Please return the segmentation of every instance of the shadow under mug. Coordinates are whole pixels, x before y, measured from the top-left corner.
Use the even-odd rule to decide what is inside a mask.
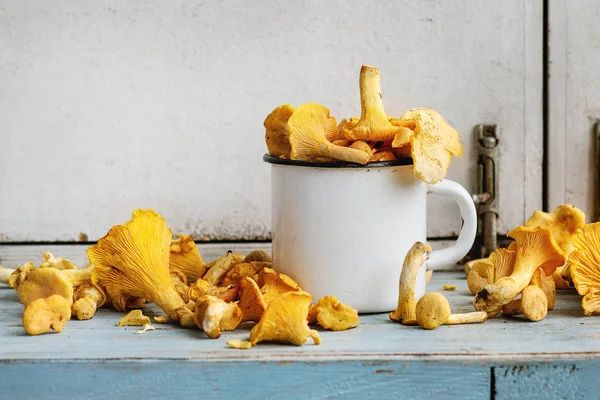
[[[476,235],[477,219],[474,203],[468,192],[456,182],[444,180],[434,185],[428,185],[414,176],[411,159],[370,163],[364,166],[350,163],[322,163],[285,160],[265,155],[262,159],[272,165],[272,212],[273,268],[292,277],[302,288],[313,296],[313,302],[324,296],[332,295],[363,313],[386,312],[396,308],[398,296],[398,281],[406,253],[417,240],[425,243],[427,222],[426,207],[427,193],[451,197],[458,205],[463,219],[462,229],[454,245],[431,253],[428,265],[433,268],[454,263],[466,255],[473,244]],[[425,292],[425,268],[420,268],[416,283],[416,295],[419,299]]]

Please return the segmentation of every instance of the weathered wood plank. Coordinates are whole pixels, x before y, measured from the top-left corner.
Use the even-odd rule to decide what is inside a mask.
[[[134,334],[136,327],[115,327],[122,314],[104,308],[90,321],[70,321],[62,333],[28,337],[22,328],[20,318],[23,308],[17,301],[16,293],[9,289],[0,289],[0,335],[3,339],[0,361],[23,361],[27,360],[50,361],[132,359],[222,360],[303,361],[317,360],[327,362],[334,360],[379,360],[430,361],[492,365],[563,360],[600,360],[600,317],[583,317],[579,297],[573,291],[559,292],[556,308],[542,322],[532,323],[516,318],[497,318],[478,325],[443,326],[433,331],[424,331],[417,327],[402,326],[389,321],[386,314],[362,315],[359,328],[344,332],[322,332],[322,345],[308,344],[301,347],[263,344],[246,351],[234,350],[227,347],[225,342],[230,339],[246,339],[249,334],[248,326],[224,334],[220,339],[210,340],[199,330],[186,330],[174,325],[156,325],[157,330],[140,335]],[[472,297],[467,291],[463,273],[440,273],[434,274],[427,291],[442,291],[441,284],[454,283],[458,286],[457,291],[445,292],[455,312],[472,311]],[[150,316],[162,313],[152,305],[146,312]]]
[[[597,66],[600,62],[600,34],[598,28],[598,21],[600,17],[600,3],[596,1],[580,0],[563,1],[559,0],[550,0],[549,5],[549,28],[550,40],[549,87],[550,93],[549,116],[549,165],[548,192],[550,209],[562,203],[571,203],[581,208],[590,216],[594,216],[594,196],[600,188],[596,185],[596,168],[594,164],[594,126],[600,118],[600,70]]]
[[[495,400],[530,399],[558,399],[562,400],[589,399],[598,398],[600,391],[600,381],[598,377],[600,373],[600,363],[583,362],[575,364],[521,365],[495,367],[493,371],[495,384]]]
[[[178,400],[201,399],[229,399],[242,398],[250,400],[279,399],[394,399],[402,398],[425,399],[435,398],[480,400],[489,399],[490,387],[490,368],[479,366],[428,365],[424,363],[340,361],[333,360],[329,363],[308,361],[296,363],[281,363],[247,362],[241,363],[219,362],[188,362],[170,361],[160,362],[112,361],[96,364],[81,362],[71,362],[56,364],[22,363],[0,364],[0,391],[16,398],[35,400],[89,399],[106,397],[108,392],[112,398],[160,398]]]

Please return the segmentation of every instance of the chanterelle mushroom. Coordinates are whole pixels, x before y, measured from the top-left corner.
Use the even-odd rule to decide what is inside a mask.
[[[241,293],[238,305],[242,312],[242,321],[251,321],[258,322],[267,306],[267,304],[264,300],[263,296],[256,282],[251,277],[245,277],[240,280]]]
[[[208,282],[210,286],[215,286],[219,284],[223,278],[229,271],[235,265],[240,262],[245,258],[243,254],[234,253],[230,251],[221,257],[217,260],[209,264],[210,267],[204,275],[202,279]]]
[[[538,287],[534,285],[530,285],[525,287],[521,293],[521,298],[515,299],[504,306],[502,312],[506,315],[513,315],[522,314],[529,320],[534,322],[541,321],[547,315],[548,307],[548,299],[545,293]]]
[[[61,270],[71,270],[79,268],[70,261],[61,257],[58,257],[48,252],[42,252],[42,263],[39,268],[49,267],[54,268]]]
[[[502,278],[511,274],[512,274],[516,258],[516,252],[510,250],[498,248],[491,254],[489,258],[477,262],[470,270],[467,276],[467,284],[469,289],[472,294],[476,295],[485,285],[493,283]]]
[[[8,283],[11,288],[17,290],[20,285],[25,279],[27,275],[31,272],[36,269],[34,262],[27,262],[26,264],[20,265],[11,273],[8,279]]]
[[[266,118],[264,122],[264,126],[266,130],[265,139],[269,153],[271,156],[289,159],[291,150],[289,139],[289,135],[288,120],[294,112],[293,106],[286,104],[274,109]]]
[[[443,324],[449,324],[447,325],[458,324],[477,323],[484,322],[487,318],[486,312],[475,312],[459,314],[452,314],[450,306],[446,298],[441,293],[433,292],[425,294],[417,303],[416,308],[416,318],[418,325],[425,329],[434,329]]]
[[[258,279],[257,283],[260,288],[266,303],[270,303],[275,299],[284,293],[291,291],[301,291],[299,285],[288,276],[284,274],[278,273],[269,268],[264,268],[258,275]]]
[[[361,117],[357,124],[351,129],[344,129],[343,134],[344,138],[349,140],[380,141],[392,141],[400,128],[389,123],[389,118],[385,112],[381,93],[380,76],[380,69],[372,66],[363,65],[361,69],[359,79],[361,106]]]
[[[560,272],[561,279],[555,278],[556,282],[558,282],[560,287],[566,287],[571,280],[569,256],[574,249],[572,242],[575,235],[579,230],[585,226],[585,215],[583,211],[569,204],[558,205],[552,213],[548,213],[540,211],[535,211],[531,217],[524,225],[528,227],[536,227],[545,226],[549,228],[559,247],[564,251],[565,255],[566,261]]]
[[[240,280],[245,277],[253,277],[257,274],[261,272],[265,268],[270,268],[272,264],[271,262],[261,261],[263,262],[255,261],[249,262],[243,262],[235,264],[227,273],[221,282],[220,286],[235,285],[239,284]]]
[[[254,345],[260,342],[268,341],[288,343],[300,346],[305,343],[310,336],[316,344],[320,344],[320,338],[317,331],[311,330],[308,325],[307,318],[309,306],[312,298],[308,293],[301,291],[291,291],[282,294],[274,299],[269,305],[263,314],[258,324],[253,327],[250,334],[250,342]]]
[[[72,308],[72,315],[76,317],[79,320],[88,320],[93,317],[97,309],[105,304],[107,300],[107,294],[103,288],[90,282],[88,282],[80,285],[75,288],[74,297],[74,302]]]
[[[538,266],[544,268],[547,274],[551,274],[556,268],[564,263],[564,253],[557,245],[548,228],[544,227],[536,228],[527,228],[521,226],[511,231],[508,235],[517,241],[515,266],[511,275],[502,278],[480,290],[474,300],[475,310],[487,312],[489,317],[495,316],[502,308],[506,304],[515,298],[529,283]]]
[[[583,296],[582,302],[582,306],[585,315],[593,315],[600,314],[600,222],[587,225],[574,237],[573,243],[575,250],[570,254],[571,270],[571,275],[576,289],[579,294]]]
[[[110,296],[116,309],[123,312],[126,308],[127,300],[132,297],[147,299],[154,302],[172,319],[178,319],[181,314],[188,311],[183,300],[176,290],[171,280],[169,269],[169,250],[171,243],[171,232],[162,217],[153,210],[138,210],[133,212],[132,219],[123,225],[114,226],[97,244],[90,247],[87,252],[89,259],[95,267],[92,272],[92,281],[104,287]]]
[[[447,123],[440,114],[433,110],[420,108],[416,108],[405,112],[399,120],[405,123],[415,123],[414,133],[411,138],[411,144],[414,174],[420,179],[429,184],[434,184],[442,180],[446,175],[453,155],[461,158],[463,149],[460,143],[458,132]]]
[[[213,296],[205,296],[197,300],[194,320],[198,328],[204,331],[209,338],[217,338],[221,336],[221,331],[226,330],[233,330],[238,326],[242,319],[242,312],[236,303],[227,303]]]
[[[39,298],[31,302],[27,305],[22,317],[23,326],[29,335],[38,335],[48,332],[52,329],[57,332],[61,332],[65,326],[66,322],[70,320],[71,314],[71,307],[68,301],[63,297],[59,295],[52,295],[46,298]]]
[[[177,271],[185,275],[187,283],[191,283],[202,277],[206,271],[206,266],[192,237],[187,235],[179,235],[177,240],[172,241],[170,248],[169,268],[172,272]]]
[[[73,284],[62,274],[60,270],[53,268],[39,268],[33,270],[25,276],[25,278],[16,289],[21,303],[26,306],[35,300],[42,298],[46,298],[56,294],[64,298],[70,306],[73,301]]]
[[[327,136],[332,135],[337,135],[337,130],[335,118],[331,117],[329,109],[321,105],[313,103],[308,103],[297,108],[288,121],[291,149],[290,159],[297,160],[311,161],[317,158],[324,157],[344,161],[365,164],[368,162],[370,155],[360,150],[335,145],[327,140]]]
[[[416,242],[408,252],[405,258],[402,269],[399,282],[399,298],[396,310],[389,314],[390,320],[401,322],[406,325],[414,325],[418,322],[416,320],[415,309],[417,301],[415,295],[415,286],[417,275],[419,270],[425,263],[429,257],[426,245],[420,242]]]
[[[142,330],[136,330],[136,334],[144,333],[149,330],[156,330],[152,325],[149,317],[143,315],[141,310],[132,310],[127,314],[123,317],[120,320],[117,324],[117,326],[142,326]]]
[[[338,299],[333,296],[327,296],[322,298],[315,304],[309,308],[309,314],[307,318],[309,323],[317,322],[324,328],[333,331],[341,331],[353,328],[359,326],[360,321],[357,310],[346,304],[341,303]]]

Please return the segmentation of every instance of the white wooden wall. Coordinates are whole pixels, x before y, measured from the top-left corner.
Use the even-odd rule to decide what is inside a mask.
[[[593,130],[596,123],[600,118],[600,2],[591,0],[552,0],[549,7],[550,57],[550,75],[549,86],[550,94],[549,149],[549,204],[551,208],[566,202],[582,207],[590,217],[595,213],[593,198],[595,190],[600,190],[595,182],[595,177]]]
[[[389,115],[398,115],[407,108],[424,106],[435,108],[463,133],[464,157],[454,161],[449,177],[474,189],[475,157],[472,129],[477,123],[498,123],[502,155],[500,231],[505,232],[541,206],[542,114],[541,98],[542,0],[372,1],[333,1],[301,0],[293,2],[262,1],[251,4],[245,1],[73,0],[0,0],[0,241],[76,241],[83,232],[92,241],[103,235],[113,224],[125,222],[136,207],[153,207],[165,216],[174,231],[192,233],[198,238],[225,239],[267,239],[270,229],[270,169],[260,159],[265,150],[262,122],[269,111],[279,104],[315,101],[329,106],[336,117],[359,116],[358,73],[361,63],[376,65],[382,69],[383,93]],[[435,237],[455,235],[460,226],[457,208],[442,201],[430,202],[429,235]]]

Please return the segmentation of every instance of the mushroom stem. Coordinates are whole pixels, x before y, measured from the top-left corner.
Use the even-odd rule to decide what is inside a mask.
[[[0,283],[9,284],[9,279],[10,275],[16,270],[2,266],[0,266]]]
[[[380,141],[392,141],[400,128],[391,124],[385,112],[381,93],[380,74],[380,69],[372,66],[363,65],[360,72],[359,80],[361,104],[361,117],[359,123],[351,130],[344,131],[345,138],[351,140]]]
[[[399,297],[397,309],[389,314],[390,320],[401,322],[406,325],[417,325],[415,310],[417,302],[415,296],[415,285],[418,272],[421,267],[428,259],[427,246],[420,242],[416,242],[408,252],[405,258],[402,269],[399,284]]]
[[[417,304],[416,309],[416,318],[418,323],[422,328],[430,330],[435,329],[443,324],[453,325],[457,324],[478,323],[484,322],[487,318],[487,313],[483,312],[476,312],[461,314],[452,314],[450,305],[445,297],[441,293],[433,292],[424,295]]]
[[[460,324],[479,323],[484,322],[487,318],[487,313],[483,312],[471,312],[469,313],[451,314],[448,318],[443,324],[450,325]]]
[[[105,301],[106,295],[94,285],[90,285],[84,289],[82,296],[75,300],[72,307],[72,316],[75,316],[79,320],[90,320],[94,315],[98,306]]]
[[[529,285],[521,292],[521,298],[513,300],[503,307],[502,314],[509,315],[515,315],[522,314],[529,320],[534,322],[541,321],[547,315],[548,307],[548,300],[546,295],[542,289],[534,285]]]

